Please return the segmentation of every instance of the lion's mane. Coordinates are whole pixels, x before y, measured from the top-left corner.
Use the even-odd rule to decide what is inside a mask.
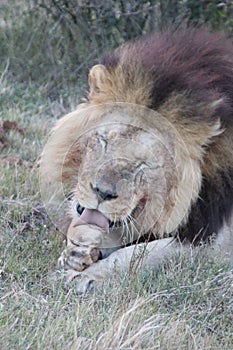
[[[225,33],[209,33],[207,29],[187,28],[173,32],[169,30],[159,34],[153,34],[129,44],[124,45],[112,52],[105,54],[100,62],[105,68],[104,78],[100,73],[98,87],[91,89],[89,96],[90,104],[96,104],[106,102],[125,102],[134,103],[146,106],[159,112],[173,123],[179,126],[188,125],[190,132],[187,138],[188,143],[195,143],[197,125],[201,136],[201,125],[212,124],[219,118],[223,132],[212,141],[211,145],[206,145],[202,168],[203,177],[201,190],[198,199],[192,206],[188,221],[185,226],[180,228],[179,235],[181,239],[186,238],[193,242],[208,238],[213,232],[217,233],[232,212],[233,199],[233,50],[232,41],[226,38]],[[91,70],[89,78],[90,83],[93,73]]]
[[[99,64],[91,69],[89,75],[90,90],[88,94],[88,100],[83,106],[95,106],[106,103],[124,102],[141,105],[156,111],[164,117],[178,129],[187,147],[195,153],[197,145],[201,145],[200,157],[202,180],[201,188],[197,200],[192,204],[187,221],[178,230],[177,234],[181,240],[186,239],[196,244],[202,239],[207,240],[212,233],[217,233],[232,214],[233,199],[233,48],[231,40],[226,38],[224,33],[209,33],[207,29],[185,28],[174,31],[170,30],[157,34],[151,34],[144,38],[123,45],[114,51],[104,55]],[[219,125],[213,137],[208,135],[209,131],[215,125]],[[56,158],[50,147],[51,155],[50,159]],[[60,139],[58,143],[63,144],[67,140]],[[62,132],[58,132],[57,137],[62,137]],[[65,167],[73,166],[66,162]],[[50,167],[50,172],[56,172]]]

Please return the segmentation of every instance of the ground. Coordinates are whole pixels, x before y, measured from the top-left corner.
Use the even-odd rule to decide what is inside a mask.
[[[65,289],[62,281],[52,282],[49,277],[56,266],[56,261],[64,247],[64,237],[56,231],[45,212],[40,197],[37,166],[37,160],[48,136],[48,131],[59,116],[74,108],[78,100],[77,96],[68,99],[58,98],[52,101],[43,97],[43,88],[37,89],[33,85],[12,84],[8,79],[7,72],[1,76],[0,95],[0,180],[1,184],[0,195],[0,349],[11,349],[139,349],[233,349],[233,276],[228,264],[207,257],[201,252],[184,257],[178,257],[157,271],[140,271],[131,275],[113,279],[92,294],[81,296],[76,294],[74,284]]]

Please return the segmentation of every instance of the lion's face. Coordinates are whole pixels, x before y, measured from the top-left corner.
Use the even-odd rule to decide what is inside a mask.
[[[144,107],[133,105],[116,103],[91,106],[85,106],[61,120],[44,151],[41,173],[44,186],[43,192],[47,197],[48,208],[55,223],[59,226],[65,216],[61,211],[63,207],[56,203],[62,203],[67,206],[66,200],[62,200],[63,190],[67,185],[67,194],[72,192],[73,196],[72,205],[72,218],[80,223],[80,220],[88,224],[97,225],[110,231],[114,237],[121,237],[120,245],[136,239],[141,235],[152,232],[159,237],[163,237],[175,231],[179,225],[187,219],[192,202],[196,200],[201,186],[201,160],[202,152],[201,143],[193,142],[190,147],[186,147],[182,131],[178,130],[161,115]],[[189,133],[187,137],[196,137]],[[200,139],[200,131],[197,138]]]
[[[102,220],[103,216],[108,220],[110,230],[124,230],[127,237],[129,230],[131,239],[134,231],[134,237],[152,231],[158,233],[175,230],[176,221],[181,222],[185,213],[179,209],[180,217],[175,214],[175,221],[169,223],[169,218],[174,211],[179,199],[177,199],[180,176],[176,161],[176,138],[172,139],[170,131],[164,132],[164,127],[153,128],[153,132],[139,125],[131,125],[129,117],[124,115],[125,122],[121,122],[117,111],[113,117],[114,112],[105,115],[105,121],[111,120],[111,123],[103,121],[99,125],[92,127],[83,133],[74,143],[67,154],[80,155],[76,160],[77,170],[77,183],[73,190],[74,195],[73,206],[73,217],[78,217],[83,212],[84,208],[96,210],[102,214],[98,219]],[[97,219],[92,223],[99,224]]]
[[[105,126],[92,130],[82,137],[79,142],[85,145],[85,152],[79,168],[78,177],[78,182],[74,192],[79,204],[83,207],[91,209],[97,209],[109,219],[111,226],[117,226],[125,224],[132,219],[137,228],[142,228],[145,222],[152,227],[162,214],[172,187],[176,184],[176,179],[172,157],[169,153],[159,136],[157,137],[135,127],[122,125]],[[149,219],[153,216],[153,220]]]

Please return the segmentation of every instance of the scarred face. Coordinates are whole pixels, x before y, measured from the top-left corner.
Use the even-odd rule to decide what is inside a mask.
[[[166,228],[169,222],[168,218],[172,213],[177,203],[177,190],[179,183],[179,175],[175,157],[176,151],[175,142],[167,141],[169,134],[163,134],[159,128],[152,132],[138,125],[132,125],[128,123],[115,121],[111,123],[103,123],[84,132],[72,145],[67,153],[65,162],[68,163],[75,159],[76,173],[77,171],[76,183],[72,191],[73,195],[72,204],[72,218],[77,221],[77,226],[81,223],[93,224],[103,228],[119,239],[119,245],[128,243],[146,233],[151,232],[159,236],[161,232],[171,232],[175,227],[177,219],[181,220],[184,218],[177,218]],[[119,111],[116,111],[113,119],[120,120]]]

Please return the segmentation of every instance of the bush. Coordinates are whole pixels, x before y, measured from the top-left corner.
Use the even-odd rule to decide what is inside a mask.
[[[113,48],[126,41],[154,30],[162,29],[170,22],[176,27],[181,25],[184,21],[188,24],[208,23],[212,29],[224,29],[233,32],[233,6],[232,1],[209,1],[185,0],[181,1],[173,0],[130,0],[126,2],[122,0],[78,0],[41,0],[19,1],[11,0],[0,5],[0,50],[2,70],[9,62],[9,71],[11,75],[23,82],[35,82],[39,85],[46,84],[49,95],[53,97],[64,92],[67,86],[72,84],[79,85],[88,69],[105,50]]]

